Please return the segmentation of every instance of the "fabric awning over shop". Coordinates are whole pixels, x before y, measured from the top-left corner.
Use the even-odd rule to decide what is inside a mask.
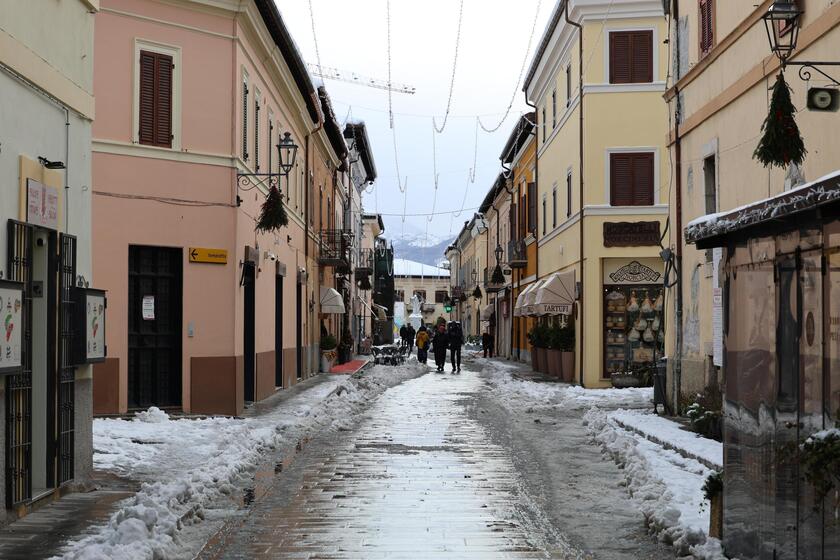
[[[545,284],[545,279],[541,279],[533,283],[532,288],[526,295],[521,314],[524,316],[536,316],[536,308],[535,304],[536,296],[539,290]]]
[[[548,277],[537,291],[534,300],[534,314],[542,316],[571,315],[575,298],[575,271],[557,272]]]
[[[528,285],[525,289],[520,292],[515,303],[514,310],[514,316],[517,317],[522,316],[523,307],[524,307],[526,298],[528,293],[534,288],[535,284],[533,283]]]
[[[373,304],[373,310],[378,320],[384,321],[387,320],[387,308],[383,306],[377,304]]]
[[[481,321],[490,321],[493,314],[495,310],[495,305],[491,303],[487,305],[481,310],[480,317]]]
[[[335,289],[322,286],[320,288],[320,305],[322,314],[345,314],[345,307],[342,296]]]

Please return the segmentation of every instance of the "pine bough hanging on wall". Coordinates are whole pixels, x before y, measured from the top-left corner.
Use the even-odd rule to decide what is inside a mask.
[[[804,143],[794,117],[796,110],[791,101],[790,88],[784,79],[783,73],[779,72],[773,90],[769,112],[762,126],[762,137],[752,156],[766,167],[778,166],[785,167],[793,163],[801,165],[807,153]]]
[[[282,197],[276,186],[272,185],[269,190],[261,209],[260,217],[255,230],[266,232],[270,232],[288,225],[288,216],[282,201]]]

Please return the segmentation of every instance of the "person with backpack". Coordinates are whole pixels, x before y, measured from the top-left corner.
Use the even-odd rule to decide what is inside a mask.
[[[425,364],[427,363],[428,351],[430,340],[429,334],[425,325],[421,325],[417,333],[415,341],[418,351],[417,355],[419,363]]]
[[[446,360],[446,353],[448,346],[448,335],[444,324],[439,324],[432,340],[435,362],[436,363],[438,372],[443,372]]]
[[[462,328],[460,322],[456,321],[449,322],[449,325],[447,331],[448,339],[448,343],[451,353],[451,360],[453,368],[453,373],[461,371],[461,348],[464,342],[464,338]]]

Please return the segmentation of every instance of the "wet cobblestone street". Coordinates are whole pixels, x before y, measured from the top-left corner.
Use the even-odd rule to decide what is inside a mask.
[[[467,413],[470,400],[483,386],[477,374],[466,370],[461,375],[430,373],[391,389],[374,402],[352,431],[335,433],[322,440],[316,440],[263,497],[255,501],[246,517],[217,537],[215,545],[206,549],[201,558],[572,558],[578,557],[552,529],[524,491],[508,451],[492,442],[482,426]]]

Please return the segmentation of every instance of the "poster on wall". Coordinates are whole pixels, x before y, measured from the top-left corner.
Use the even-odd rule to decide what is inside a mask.
[[[43,184],[32,179],[27,179],[27,222],[39,226],[56,230],[58,229],[58,216],[59,196],[58,189]]]
[[[86,297],[86,358],[88,362],[94,362],[104,360],[106,356],[105,337],[105,322],[106,304],[105,293],[97,290],[88,290]]]
[[[145,321],[155,320],[155,295],[145,295],[142,300],[142,319]]]
[[[22,353],[23,327],[22,323],[24,302],[23,293],[23,284],[19,283],[0,280],[0,331],[0,373],[4,374],[13,373],[18,373],[22,364]]]
[[[713,285],[712,316],[713,344],[713,365],[721,367],[723,364],[723,297],[719,279],[720,264],[722,257],[722,248],[713,248],[713,263],[712,281]]]

